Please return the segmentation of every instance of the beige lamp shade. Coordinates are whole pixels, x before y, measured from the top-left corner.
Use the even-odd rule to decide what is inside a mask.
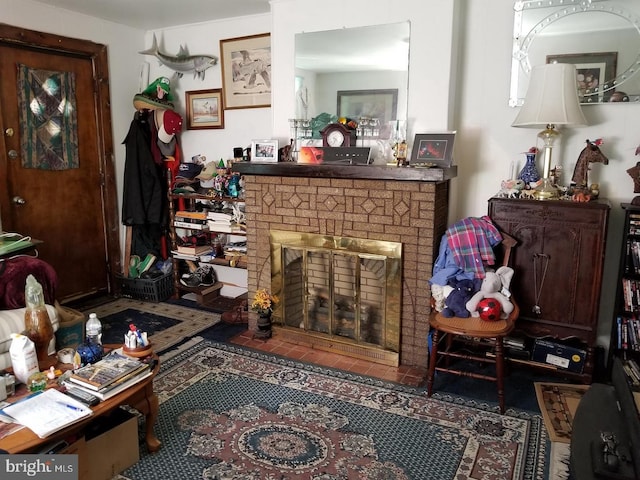
[[[517,127],[544,127],[548,125],[564,125],[585,126],[587,123],[580,106],[577,90],[577,77],[575,65],[558,63],[535,66],[532,70],[528,89],[523,105],[512,126]]]

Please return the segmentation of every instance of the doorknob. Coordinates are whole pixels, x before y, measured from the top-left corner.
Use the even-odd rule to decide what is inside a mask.
[[[14,159],[18,157],[18,154],[16,150],[9,150],[8,154],[9,158]]]
[[[26,200],[23,198],[19,196],[14,196],[12,199],[13,203],[17,205],[22,205],[26,204]]]

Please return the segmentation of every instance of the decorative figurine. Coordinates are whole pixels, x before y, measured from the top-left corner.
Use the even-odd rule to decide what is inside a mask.
[[[603,144],[603,139],[598,139],[593,142],[587,139],[586,142],[586,146],[581,152],[578,158],[574,171],[572,182],[575,184],[574,191],[583,191],[589,194],[590,192],[588,188],[588,173],[591,163],[602,163],[607,165],[609,161],[607,157],[600,150],[599,146]]]
[[[524,182],[528,186],[540,180],[540,175],[536,167],[536,158],[538,151],[536,146],[530,148],[528,152],[525,153],[526,157],[526,162],[519,174],[518,178]]]

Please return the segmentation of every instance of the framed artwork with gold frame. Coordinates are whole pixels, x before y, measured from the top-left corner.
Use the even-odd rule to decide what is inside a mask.
[[[203,129],[224,129],[224,112],[222,96],[222,89],[208,89],[210,90],[185,91],[186,109],[186,122],[188,130]]]
[[[224,109],[256,108],[267,107],[271,106],[271,50],[270,33],[261,34],[220,40],[220,48],[221,66],[224,97]]]

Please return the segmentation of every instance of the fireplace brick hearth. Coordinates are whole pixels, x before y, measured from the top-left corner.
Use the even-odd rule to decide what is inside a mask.
[[[253,164],[249,163],[235,163],[233,169],[244,176],[247,226],[247,246],[248,289],[250,297],[259,288],[269,288],[271,284],[270,230],[280,230],[398,242],[402,243],[403,259],[400,354],[400,365],[427,366],[426,342],[431,298],[428,283],[441,238],[447,228],[448,212],[449,179],[455,177],[456,169],[426,169],[362,166],[318,166]],[[256,315],[249,315],[249,329],[256,329]]]

